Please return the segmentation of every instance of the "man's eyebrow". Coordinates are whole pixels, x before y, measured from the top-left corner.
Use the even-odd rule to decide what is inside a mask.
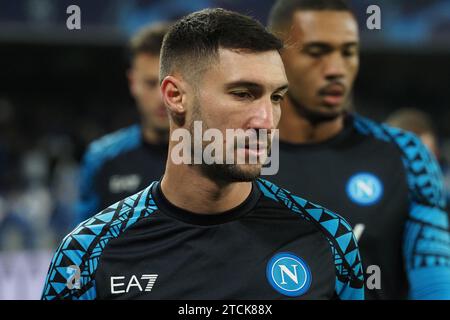
[[[303,49],[313,47],[327,48],[331,48],[335,46],[334,45],[327,42],[317,41],[310,41],[312,42],[308,42],[303,45]],[[358,46],[359,44],[358,42],[354,41],[348,41],[350,42],[346,42],[340,45],[341,47]]]
[[[307,42],[303,44],[303,48],[314,47],[319,47],[328,48],[333,47],[333,45],[329,43],[325,42],[317,41],[310,41],[312,42]]]
[[[359,46],[359,43],[354,41],[350,41],[352,42],[347,42],[341,45],[346,47],[355,46]]]
[[[279,91],[283,91],[288,90],[288,84],[284,84],[286,85],[283,85],[274,90],[275,92]]]
[[[237,87],[255,88],[260,88],[264,87],[260,84],[255,82],[242,80],[237,80],[239,81],[234,81],[226,84],[225,86],[228,90],[229,89]]]
[[[249,81],[239,80],[241,81],[236,81],[229,83],[225,85],[226,89],[229,89],[239,87],[243,87],[251,89],[262,89],[263,87],[263,85],[255,82]],[[287,90],[288,88],[288,84],[286,83],[275,89],[274,91],[280,91]]]

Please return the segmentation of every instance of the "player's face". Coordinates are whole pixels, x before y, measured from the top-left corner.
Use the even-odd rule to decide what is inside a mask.
[[[286,47],[283,51],[282,55],[290,85],[289,94],[294,103],[301,106],[311,113],[326,117],[335,117],[341,114],[347,103],[350,92],[358,70],[359,64],[358,50],[359,40],[357,23],[351,13],[336,11],[305,11],[294,13],[292,21],[292,26],[286,39]]]
[[[437,140],[434,134],[430,132],[425,132],[427,133],[424,133],[419,136],[423,144],[428,148],[431,153],[433,153],[436,158],[439,158],[439,150],[437,142]]]
[[[277,51],[271,51],[259,53],[219,49],[219,62],[204,73],[201,80],[193,107],[197,109],[195,120],[202,120],[205,128],[216,128],[226,137],[226,129],[240,129],[244,130],[253,129],[266,129],[268,133],[277,127],[281,114],[280,104],[287,90],[287,79],[281,57]],[[259,176],[262,164],[249,164],[247,160],[245,164],[221,165],[204,165],[203,169],[216,177],[233,181],[249,181]],[[262,154],[266,155],[270,146],[264,145],[258,145],[258,151],[247,146],[242,147],[241,153],[248,157],[250,153]],[[237,148],[233,147],[229,152],[234,153],[236,159]],[[226,150],[226,138],[223,144],[224,150]]]
[[[130,90],[132,95],[135,99],[138,107],[139,112],[143,120],[145,126],[156,130],[165,131],[169,129],[169,124],[167,112],[162,100],[160,92],[159,79],[159,56],[142,53],[136,56],[133,62],[132,67],[129,73]]]

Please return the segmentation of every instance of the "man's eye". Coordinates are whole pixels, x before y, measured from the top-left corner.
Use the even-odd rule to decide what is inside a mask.
[[[252,96],[249,92],[243,91],[240,91],[236,92],[232,92],[232,96],[233,95],[241,99],[245,99],[253,97]]]
[[[351,57],[355,55],[356,54],[355,50],[348,49],[350,50],[344,50],[342,53],[344,57]]]
[[[276,94],[278,95],[273,95],[272,97],[272,101],[276,103],[279,103],[284,100],[284,95]]]
[[[318,58],[329,52],[329,50],[325,50],[324,48],[319,48],[316,47],[312,48],[306,48],[302,51],[306,54],[312,57],[317,58]]]
[[[310,56],[316,58],[321,57],[324,53],[321,51],[307,51],[306,53]]]
[[[158,86],[158,80],[148,80],[147,79],[146,84],[149,88],[154,88]]]

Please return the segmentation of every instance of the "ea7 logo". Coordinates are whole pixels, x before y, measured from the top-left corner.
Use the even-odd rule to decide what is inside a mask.
[[[157,279],[158,275],[156,274],[151,274],[147,275],[142,275],[139,280],[136,275],[132,275],[128,280],[125,276],[111,276],[110,280],[111,286],[111,294],[119,294],[128,293],[133,288],[138,290],[141,292],[145,291],[146,292],[151,292],[154,285]]]

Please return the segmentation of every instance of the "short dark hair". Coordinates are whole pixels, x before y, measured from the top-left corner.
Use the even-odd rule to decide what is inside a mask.
[[[159,56],[164,37],[169,29],[170,24],[165,22],[163,23],[151,24],[140,29],[131,39],[129,43],[129,51],[131,60],[135,58],[138,55],[142,53]]]
[[[218,52],[219,48],[242,50],[247,50],[251,52],[262,52],[274,50],[279,51],[283,46],[282,42],[272,34],[266,30],[262,24],[247,16],[220,8],[206,9],[187,15],[172,25],[164,39],[161,51],[160,68],[160,79],[161,81],[175,70],[181,71],[185,75],[194,76],[201,72],[202,68],[218,57]]]
[[[353,13],[347,1],[343,0],[278,0],[273,6],[269,14],[268,23],[269,29],[272,31],[280,31],[289,26],[292,21],[292,17],[295,12],[300,10],[305,11],[323,11],[327,10],[340,11],[347,11],[353,14]]]

